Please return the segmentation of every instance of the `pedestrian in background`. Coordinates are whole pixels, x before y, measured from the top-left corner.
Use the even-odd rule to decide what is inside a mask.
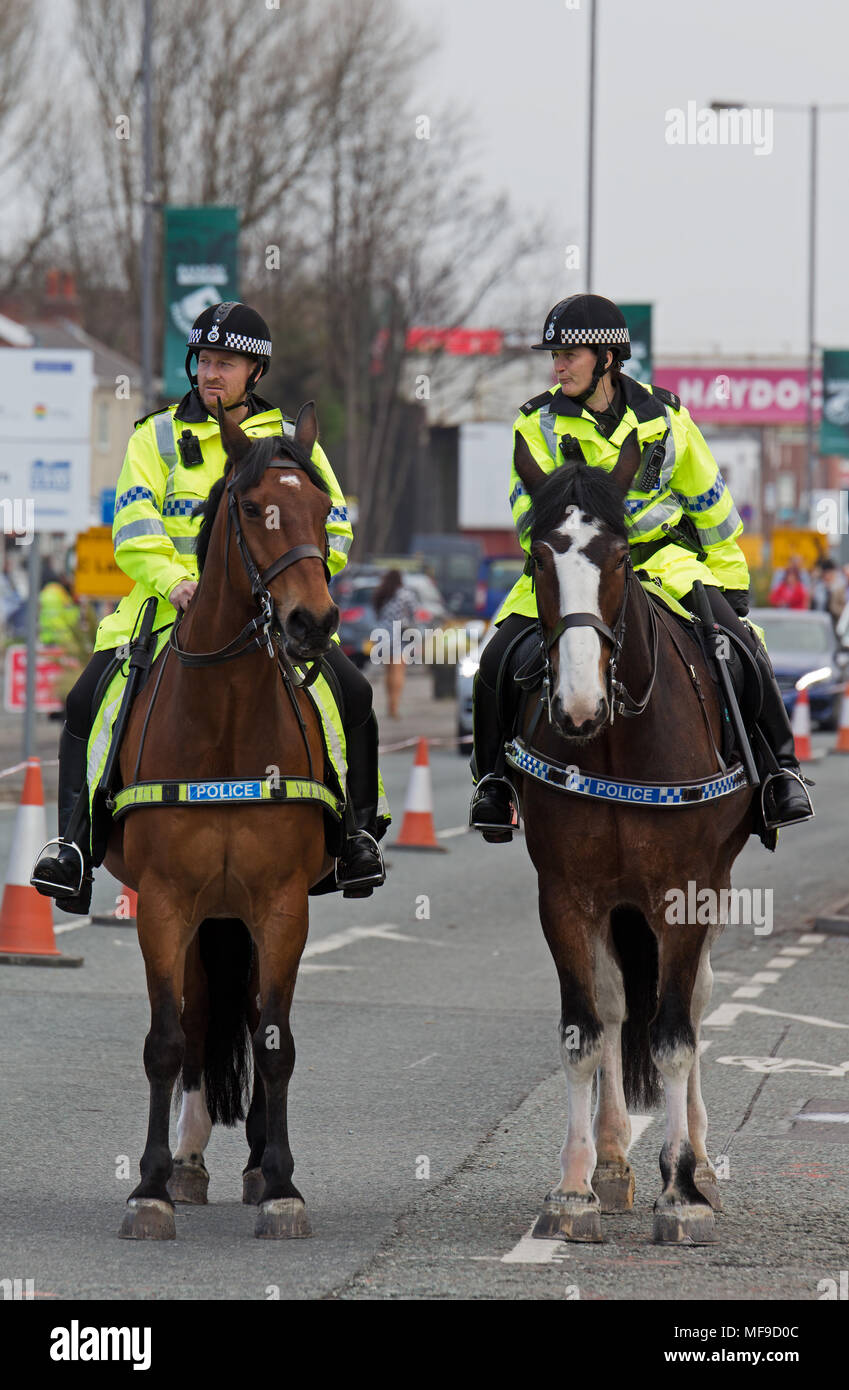
[[[795,610],[807,610],[811,601],[807,589],[802,581],[800,571],[796,565],[790,564],[787,568],[780,583],[773,588],[769,601],[771,606],[788,608]]]
[[[414,593],[404,586],[400,570],[392,569],[387,572],[376,588],[372,601],[375,612],[376,626],[385,631],[389,637],[389,657],[386,669],[386,688],[388,712],[391,719],[398,719],[400,699],[405,680],[406,668],[403,658],[400,639],[404,626],[412,623],[415,617],[416,601]],[[394,628],[395,623],[401,624],[400,628]]]

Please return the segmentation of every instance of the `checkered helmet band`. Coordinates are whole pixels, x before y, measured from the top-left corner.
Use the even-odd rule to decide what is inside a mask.
[[[628,328],[604,328],[600,329],[562,328],[558,331],[560,344],[567,345],[582,344],[605,345],[629,345]],[[558,336],[552,323],[546,331],[545,337],[548,342],[554,342]]]

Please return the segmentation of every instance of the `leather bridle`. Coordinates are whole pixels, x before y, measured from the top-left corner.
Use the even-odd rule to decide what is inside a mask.
[[[242,472],[233,477],[226,485],[228,509],[225,540],[225,577],[229,579],[229,554],[231,528],[235,533],[238,549],[251,586],[252,595],[260,607],[260,613],[248,622],[234,639],[223,647],[212,652],[196,653],[187,651],[178,645],[177,632],[182,616],[181,612],[169,636],[169,645],[183,664],[190,667],[201,667],[234,659],[257,648],[265,647],[270,658],[278,656],[291,683],[296,686],[310,686],[320,671],[320,658],[310,665],[306,662],[302,673],[288,656],[268,585],[287,568],[307,558],[321,559],[328,583],[331,577],[327,559],[327,542],[323,551],[313,544],[295,545],[260,572],[251,554],[243,535],[235,489]],[[299,461],[287,457],[270,466],[305,470]]]
[[[609,721],[613,725],[615,712],[627,717],[635,717],[643,712],[648,704],[656,680],[658,660],[658,645],[657,622],[653,605],[648,603],[650,629],[651,673],[645,692],[639,701],[633,699],[622,681],[618,680],[616,675],[626,632],[626,616],[633,578],[633,569],[630,554],[626,554],[624,591],[618,614],[612,629],[597,615],[587,612],[576,612],[562,615],[552,629],[546,629],[540,620],[541,643],[544,663],[542,698],[547,704],[549,722],[553,724],[551,706],[553,679],[550,652],[563,633],[570,628],[589,626],[595,628],[611,646],[606,672]]]

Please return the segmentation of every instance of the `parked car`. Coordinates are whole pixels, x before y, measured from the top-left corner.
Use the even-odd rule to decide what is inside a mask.
[[[475,611],[475,598],[482,548],[480,541],[454,533],[415,533],[412,538],[410,550],[417,563],[417,568],[430,574],[443,596],[447,608],[452,615],[472,616]]]
[[[347,568],[331,582],[330,593],[340,610],[340,638],[343,651],[360,669],[367,664],[373,643],[372,634],[377,622],[372,597],[385,571],[380,567],[368,565]],[[416,596],[415,618],[409,629],[422,631],[442,627],[449,615],[441,595],[430,577],[417,572],[404,572],[403,582]]]
[[[482,650],[495,631],[493,626],[480,620],[474,620],[467,625],[467,635],[476,641],[478,656],[468,655],[456,664],[457,723],[458,753],[467,758],[471,757],[472,747],[470,739],[473,732],[473,692],[474,680],[480,665],[479,657]]]
[[[488,620],[494,617],[512,587],[524,572],[525,556],[488,555],[481,558],[475,594],[475,616]]]
[[[823,728],[833,730],[838,727],[844,686],[849,677],[849,648],[842,646],[829,613],[771,608],[755,608],[750,613],[753,622],[764,629],[767,647],[786,708],[791,715],[801,689],[807,689],[812,720]]]

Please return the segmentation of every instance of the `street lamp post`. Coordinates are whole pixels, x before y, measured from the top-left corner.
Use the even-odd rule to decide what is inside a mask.
[[[816,104],[803,105],[788,103],[771,103],[762,105],[759,109],[788,112],[808,112],[810,120],[808,252],[807,301],[807,380],[806,435],[808,503],[810,508],[817,475],[818,448],[815,435],[814,412],[814,390],[816,345],[815,336],[817,176],[818,146],[818,128],[820,112],[849,111],[849,104]],[[752,103],[714,101],[710,105],[715,112],[731,109],[751,109]]]

